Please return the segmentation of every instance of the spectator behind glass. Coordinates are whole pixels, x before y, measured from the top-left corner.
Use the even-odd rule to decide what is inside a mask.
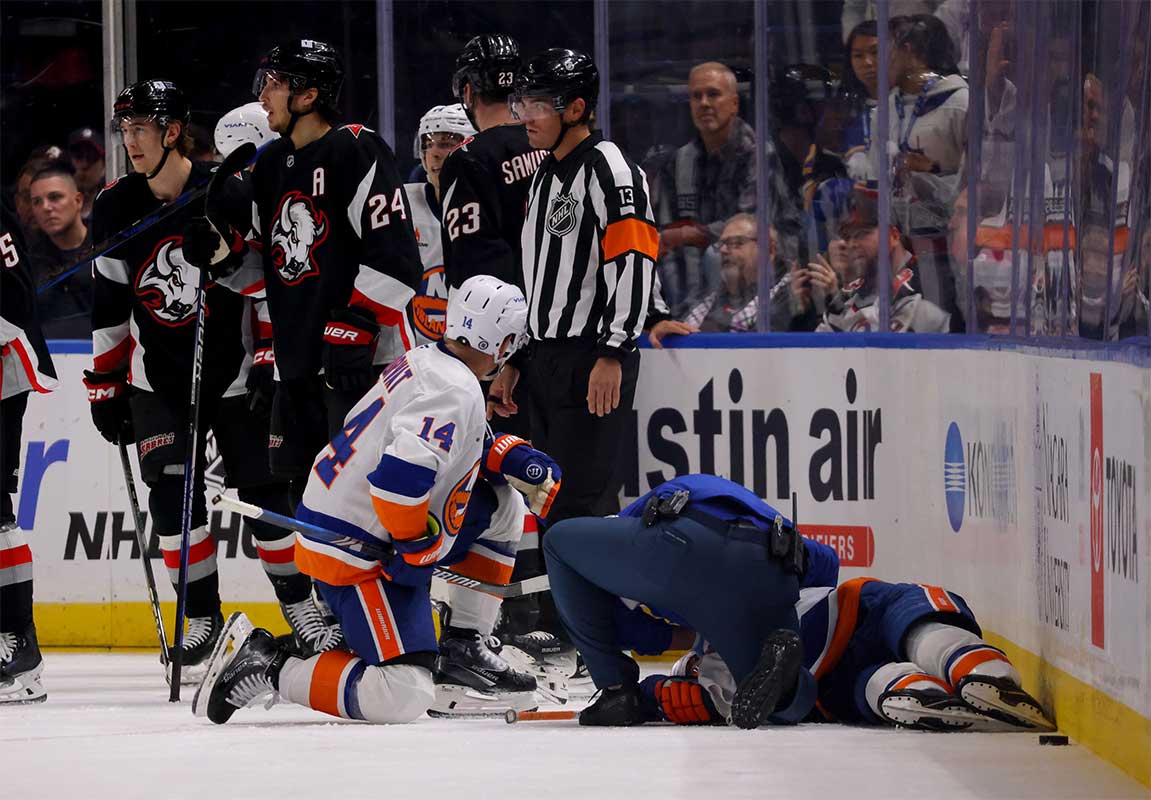
[[[847,246],[847,275],[858,276],[842,287],[831,300],[818,331],[859,332],[879,330],[879,314],[876,276],[879,271],[879,235],[877,199],[876,192],[860,187],[853,195],[851,213],[844,219],[840,231]],[[950,331],[950,315],[922,296],[917,289],[916,258],[906,247],[898,227],[894,223],[888,231],[891,263],[892,287],[890,318],[890,329],[894,332],[944,333]]]
[[[740,333],[758,331],[758,247],[756,218],[752,214],[740,213],[728,220],[715,246],[720,256],[719,285],[678,320],[666,320],[656,323],[649,332],[652,345],[658,349],[664,336],[694,333]],[[796,270],[779,257],[779,237],[773,227],[769,238],[770,256],[776,280],[770,292],[773,330],[813,330],[819,318],[804,313],[804,306],[791,292]]]
[[[34,149],[18,174],[15,197],[16,212],[28,247],[41,235],[35,220],[32,204],[30,189],[33,176],[51,164],[64,158],[64,151],[56,145],[46,145]]]
[[[817,142],[816,131],[824,115],[825,106],[832,97],[834,92],[831,73],[822,67],[809,64],[795,64],[783,68],[776,77],[769,93],[772,109],[771,119],[780,162],[790,194],[808,211],[816,188],[825,180],[846,176],[843,164],[837,155],[828,152]]]
[[[103,137],[98,131],[92,128],[82,128],[74,131],[69,135],[67,151],[75,171],[75,182],[84,197],[82,216],[85,221],[90,219],[93,200],[105,183],[105,149]]]
[[[873,140],[871,150],[871,178],[877,178],[879,168],[891,170],[892,216],[905,233],[919,265],[918,269],[924,296],[958,316],[954,279],[947,254],[947,229],[960,178],[959,172],[965,156],[968,97],[967,83],[958,73],[953,43],[943,23],[931,15],[895,18],[890,21],[893,47],[888,69],[891,83],[889,140],[884,144]],[[870,128],[875,132],[877,113],[873,112]]]
[[[735,74],[723,64],[708,62],[693,67],[688,80],[690,111],[698,136],[677,150],[656,182],[660,190],[656,205],[657,224],[661,227],[659,274],[665,298],[676,316],[699,301],[715,287],[709,283],[709,272],[702,264],[706,248],[721,236],[725,220],[737,213],[754,211],[756,202],[755,165],[756,132],[738,116],[739,99]],[[800,230],[798,208],[790,198],[777,165],[773,168],[772,205],[774,219],[792,234]]]
[[[868,154],[871,144],[871,115],[876,106],[878,91],[878,37],[875,20],[868,20],[857,25],[848,36],[845,48],[846,67],[837,97],[825,119],[822,130],[825,147],[839,154],[845,165],[848,176],[854,181],[866,181],[868,174]]]
[[[43,236],[28,251],[35,282],[39,288],[51,283],[84,259],[91,249],[91,234],[81,215],[84,197],[78,187],[71,167],[65,162],[58,162],[40,171],[33,177],[30,187],[34,216]],[[40,292],[37,303],[42,328],[47,338],[85,338],[91,335],[90,317],[92,290],[92,279],[90,266],[83,264],[70,275]]]

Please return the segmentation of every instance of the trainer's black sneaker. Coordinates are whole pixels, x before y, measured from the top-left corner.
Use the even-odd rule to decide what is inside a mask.
[[[274,637],[267,630],[256,628],[232,653],[220,650],[197,696],[207,694],[206,712],[209,719],[216,724],[225,724],[236,711],[268,699],[267,708],[276,701],[279,673],[289,655],[278,646]]]
[[[791,693],[798,684],[799,672],[802,668],[803,648],[798,634],[793,631],[781,629],[771,632],[765,641],[757,664],[739,685],[732,701],[731,720],[739,728],[752,729],[764,724],[775,710],[784,696]]]
[[[593,703],[580,712],[578,720],[580,725],[589,726],[634,726],[643,724],[652,718],[642,710],[642,697],[638,684],[626,684],[618,688],[601,690]]]

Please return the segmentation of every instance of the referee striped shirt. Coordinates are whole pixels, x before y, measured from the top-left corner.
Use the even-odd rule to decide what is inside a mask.
[[[616,145],[594,132],[560,162],[550,155],[537,170],[528,193],[527,214],[521,237],[525,292],[529,305],[529,331],[535,340],[595,338],[603,354],[625,353],[633,349],[644,324],[653,287],[654,264],[659,248],[645,174]]]

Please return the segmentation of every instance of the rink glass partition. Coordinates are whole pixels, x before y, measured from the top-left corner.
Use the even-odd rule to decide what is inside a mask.
[[[759,229],[781,219],[770,186],[789,171],[793,196],[803,191],[795,174],[805,135],[828,151],[842,152],[843,91],[853,73],[842,40],[863,14],[877,14],[880,54],[899,50],[883,20],[932,7],[947,27],[960,73],[968,83],[961,169],[942,175],[948,195],[927,197],[930,214],[910,213],[899,195],[900,176],[878,166],[868,176],[877,187],[882,218],[900,224],[917,250],[924,293],[930,300],[954,302],[966,331],[1111,339],[1149,335],[1148,270],[1151,257],[1148,71],[1151,6],[1138,0],[992,0],[904,1],[601,0],[558,3],[306,0],[273,7],[265,2],[199,4],[180,0],[109,0],[102,2],[49,2],[4,4],[3,101],[8,123],[1,147],[5,191],[13,191],[17,173],[32,148],[53,143],[65,146],[70,132],[83,127],[104,128],[111,98],[126,82],[159,75],[179,82],[192,97],[193,122],[207,138],[222,113],[249,100],[250,76],[261,52],[287,37],[307,36],[329,40],[342,50],[347,66],[341,104],[347,119],[374,126],[394,146],[405,173],[417,170],[411,147],[419,117],[431,105],[449,102],[454,53],[476,32],[503,30],[518,38],[526,55],[557,44],[592,51],[603,72],[598,125],[658,182],[660,166],[695,135],[688,107],[687,76],[692,65],[713,60],[729,65],[737,77],[741,116],[755,131],[759,144],[770,130],[774,157],[761,148],[755,164]],[[875,142],[898,142],[905,123],[881,103],[869,132]],[[782,259],[802,258],[820,247],[807,230],[781,244]],[[779,284],[765,247],[759,250],[760,288]],[[781,330],[787,323],[761,302],[758,330]],[[880,330],[890,326],[889,288],[879,281]],[[122,156],[107,140],[108,176],[123,168]],[[806,134],[796,133],[795,109],[816,115]],[[966,211],[952,193],[965,186]],[[997,319],[988,321],[988,305],[996,305]],[[1003,295],[989,301],[988,286]]]

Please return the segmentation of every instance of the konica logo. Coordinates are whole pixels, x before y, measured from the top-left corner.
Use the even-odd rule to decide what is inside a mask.
[[[949,520],[952,530],[959,533],[964,517],[966,494],[966,470],[964,444],[959,427],[955,422],[951,422],[947,434],[945,445],[943,467],[944,486],[946,505]]]

